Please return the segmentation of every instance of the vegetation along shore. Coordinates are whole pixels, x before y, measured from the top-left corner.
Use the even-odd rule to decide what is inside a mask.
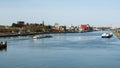
[[[71,25],[70,27],[64,26],[62,26],[57,23],[56,23],[53,25],[45,25],[43,20],[42,24],[41,22],[40,24],[36,23],[26,23],[23,21],[17,21],[17,23],[14,23],[10,26],[2,26],[1,24],[0,29],[0,37],[4,37],[15,36],[22,36],[31,35],[42,34],[57,33],[69,33],[84,32],[88,32],[93,31],[93,27],[92,27],[88,24],[82,24],[78,26],[73,26]]]
[[[120,40],[120,28],[116,28],[114,31],[114,33]]]

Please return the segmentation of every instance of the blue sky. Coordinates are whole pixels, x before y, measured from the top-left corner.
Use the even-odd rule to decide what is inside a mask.
[[[0,0],[0,25],[10,25],[14,22],[16,22],[20,20],[31,23],[31,22],[36,23],[34,22],[40,23],[44,20],[46,25],[54,25],[54,23],[59,23],[61,25],[66,25],[68,26],[72,24],[72,25],[89,24],[95,26],[111,26],[115,27],[116,26],[120,26],[120,4],[120,0]]]

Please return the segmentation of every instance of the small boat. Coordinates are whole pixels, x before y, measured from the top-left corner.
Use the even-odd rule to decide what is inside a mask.
[[[0,44],[0,49],[8,47],[7,46],[7,42],[5,41],[1,41]]]
[[[46,38],[51,38],[53,36],[49,35],[37,35],[33,36],[33,39],[37,39]]]
[[[103,33],[102,36],[102,38],[111,38],[113,35],[113,33]]]

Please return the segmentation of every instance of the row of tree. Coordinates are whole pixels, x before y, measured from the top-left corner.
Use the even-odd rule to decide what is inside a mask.
[[[69,29],[69,31],[66,26],[60,26],[57,24],[55,24],[59,27],[57,29],[55,26],[49,25],[45,25],[43,20],[42,24],[41,22],[40,24],[36,23],[26,23],[25,25],[24,21],[19,21],[16,23],[12,23],[12,25],[6,28],[5,27],[1,29],[0,27],[0,32],[7,32],[18,33],[19,32],[26,33],[30,32],[28,33],[35,32],[74,32],[79,31],[79,28],[73,26],[73,29]],[[87,30],[91,31],[94,30],[90,27],[88,27]]]

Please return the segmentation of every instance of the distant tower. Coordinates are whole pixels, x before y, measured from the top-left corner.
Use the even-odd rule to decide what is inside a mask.
[[[43,19],[42,24],[44,27],[44,21]]]

